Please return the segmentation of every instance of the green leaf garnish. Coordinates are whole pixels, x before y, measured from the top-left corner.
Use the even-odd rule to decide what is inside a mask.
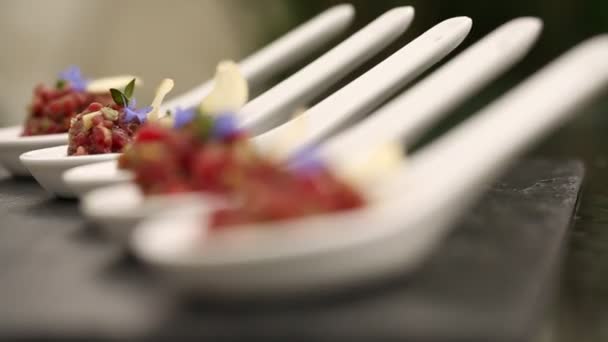
[[[134,78],[133,80],[128,83],[124,90],[124,95],[126,96],[127,100],[130,100],[133,94],[135,86],[136,79]]]
[[[124,107],[128,107],[129,103],[134,91],[136,79],[135,78],[128,83],[124,90],[124,92],[114,88],[110,89],[111,96],[116,104]]]
[[[60,90],[64,88],[66,86],[67,82],[66,80],[60,79],[56,82],[56,89]]]
[[[124,94],[119,90],[111,87],[110,91],[112,98],[116,104],[120,106],[127,107],[128,105],[128,100]]]

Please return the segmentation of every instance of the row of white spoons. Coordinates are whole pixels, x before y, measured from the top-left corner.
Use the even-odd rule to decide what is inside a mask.
[[[67,157],[65,145],[21,154],[21,160],[44,188],[60,196],[82,196],[81,206],[85,216],[98,223],[122,245],[130,244],[138,256],[161,271],[171,283],[189,291],[252,294],[319,289],[410,270],[432,249],[453,223],[516,156],[598,94],[608,84],[608,37],[602,36],[583,43],[468,120],[411,157],[368,189],[372,203],[363,209],[273,223],[255,224],[207,234],[204,217],[216,204],[207,197],[192,195],[176,197],[156,196],[145,198],[131,181],[132,174],[117,169],[114,155]],[[532,46],[541,30],[540,19],[520,18],[506,23],[379,109],[375,109],[458,46],[471,30],[471,20],[464,17],[450,19],[438,24],[367,72],[300,115],[296,120],[288,121],[288,113],[318,96],[345,75],[399,36],[412,21],[414,12],[410,6],[391,10],[307,66],[247,104],[239,117],[241,124],[258,134],[251,141],[262,151],[270,153],[282,136],[304,121],[307,127],[286,152],[314,143],[328,162],[337,165],[348,163],[388,142],[403,141],[409,146],[427,129],[521,59]],[[300,46],[312,49],[311,35],[330,37],[345,27],[352,17],[352,7],[344,5],[332,9],[242,62],[240,66],[251,83],[288,66],[289,52]],[[167,108],[195,104],[211,90],[210,82],[167,104]],[[7,144],[0,131],[0,160],[7,164],[2,151]]]

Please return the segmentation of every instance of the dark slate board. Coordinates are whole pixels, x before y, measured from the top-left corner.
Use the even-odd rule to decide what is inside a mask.
[[[305,298],[245,303],[203,299],[196,302],[181,300],[167,292],[143,266],[125,256],[83,221],[74,202],[50,199],[34,182],[0,177],[0,338],[28,337],[83,338],[191,337],[210,340],[364,340],[393,339],[403,341],[524,341],[538,331],[551,289],[564,238],[573,215],[584,172],[581,162],[536,161],[522,162],[502,181],[493,186],[477,207],[443,243],[418,272],[378,284],[318,298]]]

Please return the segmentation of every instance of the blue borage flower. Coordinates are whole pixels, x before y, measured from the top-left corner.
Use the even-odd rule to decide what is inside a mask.
[[[305,174],[309,174],[318,172],[326,168],[325,164],[319,155],[318,151],[318,147],[315,145],[308,145],[299,149],[287,158],[287,167],[297,173]]]
[[[213,126],[212,131],[212,136],[217,139],[224,139],[229,137],[239,132],[238,122],[234,113],[227,112],[219,115],[215,117]]]
[[[196,108],[192,107],[192,108],[185,109],[177,108],[174,115],[174,128],[178,129],[183,127],[187,125],[193,121],[196,116],[197,113]]]
[[[124,108],[125,114],[125,120],[129,122],[134,121],[136,117],[140,123],[144,123],[147,118],[147,114],[151,112],[153,108],[150,106],[139,109],[136,108],[136,100],[137,99],[133,98],[128,101],[128,105]]]
[[[239,132],[238,122],[234,113],[226,112],[214,117],[211,131],[211,137],[215,139],[222,140],[231,136]],[[196,108],[191,108],[185,109],[177,108],[174,115],[174,128],[178,129],[183,127],[194,121],[198,113]]]
[[[72,65],[65,70],[59,73],[59,79],[69,82],[70,86],[77,91],[85,91],[89,81],[85,79],[82,75],[80,68],[78,66]]]

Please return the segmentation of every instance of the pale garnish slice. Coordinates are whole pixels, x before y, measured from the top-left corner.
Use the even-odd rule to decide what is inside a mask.
[[[85,130],[89,130],[92,126],[92,120],[95,116],[100,115],[103,113],[100,111],[96,111],[94,112],[88,113],[83,115],[82,119],[83,121],[83,125],[85,129]]]
[[[269,158],[279,161],[289,157],[293,151],[299,148],[299,144],[305,137],[309,129],[309,122],[306,116],[302,116],[301,114],[305,113],[307,109],[306,107],[300,107],[295,110],[292,115],[292,119],[289,121],[288,128],[281,131],[277,142],[271,150],[267,151]]]
[[[110,88],[122,89],[130,82],[134,79],[136,80],[136,85],[139,86],[143,85],[143,81],[135,76],[129,75],[122,75],[118,76],[102,78],[90,81],[86,87],[86,91],[91,93],[95,93],[99,94],[108,92]]]
[[[160,107],[165,96],[173,89],[174,85],[174,81],[171,79],[163,79],[158,87],[154,98],[151,105],[152,111],[148,115],[148,119],[152,121],[160,119]]]
[[[375,183],[389,176],[394,172],[403,164],[404,158],[402,147],[399,143],[388,142],[374,148],[366,148],[354,151],[344,158],[337,160],[329,161],[330,167],[343,179],[361,189],[369,189],[373,187]]]
[[[168,128],[170,128],[174,126],[174,118],[170,116],[165,116],[160,118],[159,118],[157,122],[162,126]]]
[[[113,121],[115,121],[117,120],[119,116],[119,112],[111,108],[107,107],[104,107],[100,110],[103,114],[105,119]]]
[[[211,115],[237,111],[248,101],[249,92],[247,80],[242,75],[237,64],[232,61],[223,61],[218,64],[215,75],[213,88],[207,97],[201,102],[200,107],[201,113],[206,113]]]

